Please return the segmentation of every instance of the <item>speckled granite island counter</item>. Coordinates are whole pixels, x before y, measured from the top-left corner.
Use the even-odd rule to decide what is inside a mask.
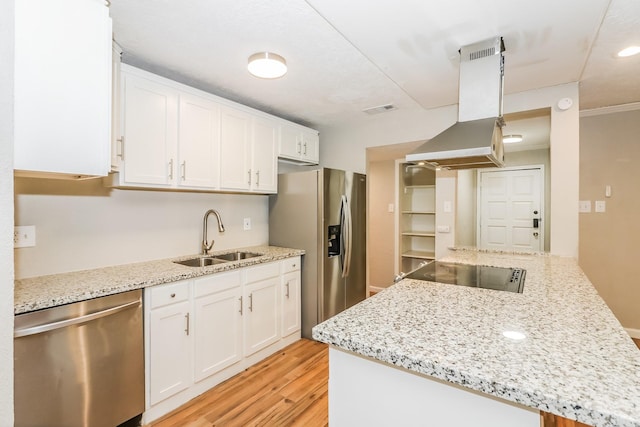
[[[640,353],[624,330],[573,259],[542,255],[505,254],[464,250],[450,252],[440,261],[523,268],[528,272],[522,294],[406,279],[315,327],[312,337],[330,345],[329,423],[336,427],[355,421],[343,417],[348,413],[359,417],[359,425],[455,425],[539,425],[538,409],[595,426],[640,426]],[[504,331],[518,331],[526,336],[521,340],[505,338]],[[431,412],[441,410],[456,417],[439,419]],[[363,410],[341,410],[343,405],[362,406]],[[497,422],[497,414],[507,413],[507,421]],[[486,415],[490,421],[482,421],[482,411],[490,411]],[[508,422],[510,412],[518,413]]]
[[[14,313],[18,314],[132,290],[172,282],[193,278],[205,275],[263,263],[275,261],[304,254],[303,250],[285,248],[270,246],[256,246],[223,251],[212,252],[212,256],[238,251],[244,251],[262,254],[256,257],[204,267],[190,267],[177,264],[172,261],[194,258],[196,255],[109,267],[16,280],[14,299]]]

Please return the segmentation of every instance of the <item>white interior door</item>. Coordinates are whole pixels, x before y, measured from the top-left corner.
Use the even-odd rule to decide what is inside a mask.
[[[544,228],[542,224],[543,213],[542,208],[544,185],[543,175],[541,167],[493,171],[479,171],[480,198],[479,202],[480,212],[479,239],[480,247],[486,249],[536,251],[541,251],[544,247]]]

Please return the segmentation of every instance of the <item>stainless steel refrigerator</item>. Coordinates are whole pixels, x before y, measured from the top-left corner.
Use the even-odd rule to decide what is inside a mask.
[[[312,327],[366,298],[366,175],[326,168],[316,170],[278,175],[278,194],[270,197],[269,228],[269,244],[277,246],[304,249],[307,253],[303,256],[301,289],[302,307],[302,335],[310,339]]]

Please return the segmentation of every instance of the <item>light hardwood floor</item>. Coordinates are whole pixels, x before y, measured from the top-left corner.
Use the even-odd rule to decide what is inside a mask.
[[[327,392],[328,372],[328,352],[327,345],[310,340],[302,339],[216,387],[151,425],[153,427],[199,427],[222,426],[290,426],[320,427],[328,425],[328,396]],[[548,414],[542,413],[543,425],[547,427],[582,427],[587,425]],[[633,339],[636,344],[640,349],[640,340]]]
[[[221,384],[151,425],[155,427],[257,426],[307,426],[312,427],[328,425],[328,350],[326,345],[318,342],[302,339]]]

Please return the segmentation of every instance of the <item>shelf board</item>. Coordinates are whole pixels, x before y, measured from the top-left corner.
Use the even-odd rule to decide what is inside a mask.
[[[415,214],[430,215],[435,215],[435,211],[402,211],[402,214],[406,214],[411,215]]]
[[[409,231],[405,231],[407,232],[402,232],[402,235],[405,236],[409,236],[428,237],[435,237],[435,232],[423,232]]]
[[[419,251],[408,251],[404,253],[402,253],[402,257],[407,258],[429,259],[431,260],[435,259],[435,253],[433,252]]]
[[[433,185],[407,185],[403,188],[405,188],[405,190],[410,189],[428,189],[435,188],[435,184],[431,184]]]

